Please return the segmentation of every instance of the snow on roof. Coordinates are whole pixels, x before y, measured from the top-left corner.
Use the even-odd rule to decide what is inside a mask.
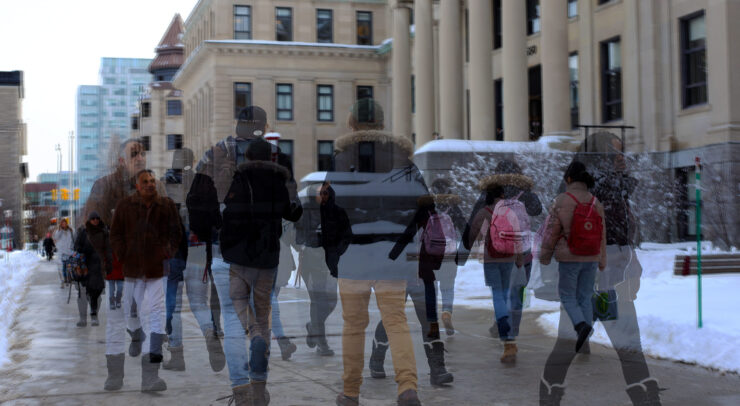
[[[240,44],[263,45],[294,46],[314,47],[325,48],[338,48],[351,49],[378,50],[387,44],[392,42],[392,38],[388,38],[378,45],[359,45],[351,44],[329,43],[306,42],[286,41],[256,40],[206,40],[205,43],[224,44]]]
[[[415,155],[433,152],[507,152],[511,153],[524,152],[562,152],[547,145],[554,140],[550,139],[545,142],[541,141],[532,142],[494,141],[452,140],[435,140],[427,143],[416,151]]]

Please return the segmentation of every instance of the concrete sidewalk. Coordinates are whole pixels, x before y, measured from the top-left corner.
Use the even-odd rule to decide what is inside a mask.
[[[76,328],[76,303],[66,303],[67,290],[60,289],[55,263],[40,262],[32,273],[21,311],[12,329],[14,335],[10,352],[12,362],[0,371],[0,403],[4,405],[227,405],[230,389],[227,368],[214,374],[209,365],[205,342],[184,298],[183,325],[186,371],[178,372],[160,370],[160,376],[167,382],[168,390],[157,394],[140,394],[141,370],[139,357],[126,359],[124,385],[121,391],[107,392],[102,389],[107,373],[105,363],[105,299],[99,327]],[[415,348],[419,379],[419,393],[424,405],[537,405],[539,380],[554,339],[544,336],[535,323],[537,314],[525,313],[520,335],[518,363],[514,366],[502,365],[498,359],[502,351],[500,343],[488,335],[492,311],[456,307],[454,320],[458,333],[446,339],[448,369],[456,376],[453,385],[445,388],[431,388],[418,323],[410,305],[407,312]],[[338,353],[332,357],[321,357],[305,346],[305,323],[308,317],[307,295],[305,289],[285,288],[281,290],[281,317],[287,334],[295,336],[298,350],[289,361],[281,360],[277,344],[273,342],[268,385],[273,405],[333,405],[336,394],[341,391],[341,306],[330,317],[327,329],[330,345]],[[664,405],[740,405],[740,379],[735,375],[725,375],[698,367],[667,361],[648,359],[651,372],[667,390],[663,393]],[[577,358],[570,370],[563,405],[630,405],[615,351],[592,344],[592,356]],[[396,385],[392,376],[382,380],[371,379],[366,367],[361,400],[362,405],[395,405]],[[369,358],[370,344],[379,315],[375,303],[371,302],[371,320],[367,330],[366,363]],[[392,374],[390,351],[386,363],[386,372]]]

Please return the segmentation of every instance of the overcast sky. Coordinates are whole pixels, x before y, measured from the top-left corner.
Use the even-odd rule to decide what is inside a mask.
[[[176,12],[186,19],[198,0],[129,0],[125,1],[99,0],[0,0],[0,71],[24,70],[25,98],[22,102],[23,118],[27,124],[28,142],[28,154],[24,160],[29,162],[30,176],[29,181],[35,181],[39,172],[56,172],[57,160],[54,144],[60,143],[63,149],[63,171],[68,169],[69,132],[75,130],[75,103],[77,86],[85,84],[97,84],[101,57],[153,58],[155,49]]]

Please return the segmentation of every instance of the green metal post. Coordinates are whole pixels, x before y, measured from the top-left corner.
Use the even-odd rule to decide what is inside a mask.
[[[696,196],[696,225],[697,247],[697,278],[698,286],[697,284],[698,294],[698,328],[702,328],[703,324],[702,319],[702,268],[701,245],[701,189],[700,185],[701,177],[701,170],[700,157],[695,157],[695,172],[696,180],[695,184]]]

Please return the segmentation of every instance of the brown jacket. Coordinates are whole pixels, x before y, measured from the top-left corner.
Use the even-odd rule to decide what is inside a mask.
[[[118,166],[115,171],[107,175],[96,180],[91,189],[90,194],[86,202],[82,218],[87,219],[91,212],[97,212],[101,218],[102,222],[109,225],[112,224],[113,211],[121,200],[136,193],[136,182],[133,176],[128,176],[122,166]],[[157,191],[160,196],[166,196],[166,192],[164,187],[161,182],[157,181]]]
[[[168,261],[176,252],[181,235],[180,220],[174,203],[170,198],[157,196],[148,208],[138,193],[120,200],[116,207],[111,228],[110,239],[113,250],[117,257],[123,265],[124,277],[133,278],[160,278],[164,276]]]
[[[605,217],[603,205],[596,198],[595,206],[602,219],[603,229],[602,233],[601,248],[599,255],[589,256],[581,256],[572,254],[567,243],[574,211],[576,207],[576,202],[564,192],[555,198],[553,206],[550,210],[544,234],[539,258],[542,264],[548,265],[553,255],[558,262],[599,262],[599,269],[603,270],[606,266],[606,225],[604,221]],[[566,192],[571,193],[581,202],[589,202],[593,195],[588,190],[587,186],[581,182],[574,182],[566,187]]]

